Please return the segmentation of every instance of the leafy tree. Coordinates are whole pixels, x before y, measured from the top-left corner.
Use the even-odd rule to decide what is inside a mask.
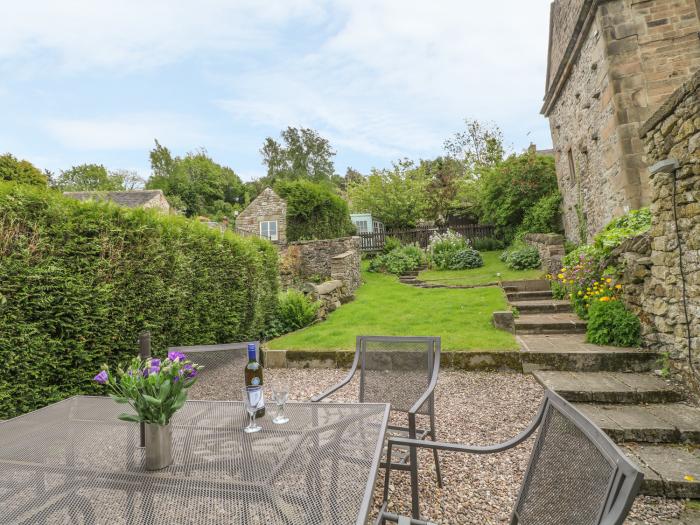
[[[444,148],[450,157],[459,161],[463,164],[466,173],[477,177],[481,168],[493,166],[502,160],[504,155],[503,136],[499,127],[492,123],[483,123],[476,120],[465,119],[466,130],[455,133],[451,139],[447,139],[444,143]]]
[[[439,157],[433,160],[422,160],[418,169],[424,170],[424,175],[427,179],[426,191],[427,207],[427,219],[445,220],[454,210],[461,207],[462,203],[458,201],[463,185],[464,178],[462,165],[454,159],[449,157]]]
[[[480,198],[480,205],[483,216],[483,221],[497,226],[500,234],[506,241],[510,241],[519,225],[523,222],[527,212],[543,197],[557,192],[557,183],[553,158],[536,154],[535,152],[528,151],[519,155],[513,155],[482,172]]]
[[[121,188],[128,191],[138,189],[144,186],[145,182],[135,170],[118,169],[116,170],[110,171],[110,176],[116,181],[118,181]]]
[[[9,153],[0,156],[0,180],[19,182],[17,183],[45,186],[48,180],[47,176],[27,160],[19,160]]]
[[[169,150],[156,141],[156,146],[150,153],[152,175],[146,183],[147,189],[161,189],[173,206],[180,209],[188,216],[206,215],[217,220],[224,216],[232,216],[235,210],[240,209],[246,198],[246,187],[231,168],[220,165],[212,160],[204,149],[186,154],[184,157],[173,157]]]
[[[287,206],[287,241],[318,239],[327,239],[347,236],[355,232],[355,228],[350,219],[347,203],[327,186],[318,184],[303,180],[279,182],[275,188],[281,197],[285,199]]]
[[[62,170],[53,185],[63,191],[113,191],[122,190],[121,180],[111,176],[103,165],[93,164],[83,164],[74,166],[67,170]]]
[[[348,194],[353,211],[362,212],[371,212],[373,216],[382,221],[387,228],[403,228],[414,227],[419,220],[425,218],[429,207],[427,196],[428,179],[425,174],[425,170],[417,168],[413,162],[406,158],[394,164],[392,169],[372,169],[370,175],[360,181],[354,182],[348,187]]]
[[[267,137],[260,151],[263,158],[263,163],[267,168],[266,185],[272,185],[278,181],[305,179],[318,183],[333,183],[335,174],[333,160],[336,153],[332,148],[328,140],[322,137],[314,130],[307,128],[299,128],[289,127],[281,133],[281,143],[270,137]]]

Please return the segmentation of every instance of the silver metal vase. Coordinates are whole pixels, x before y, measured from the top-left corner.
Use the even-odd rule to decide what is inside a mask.
[[[148,470],[159,470],[167,467],[172,464],[172,432],[170,424],[164,425],[145,423],[145,468]]]

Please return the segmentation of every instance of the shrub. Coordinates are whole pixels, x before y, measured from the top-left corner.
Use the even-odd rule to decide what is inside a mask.
[[[473,239],[471,242],[472,247],[476,250],[481,251],[491,251],[502,250],[504,247],[504,243],[500,240],[490,237],[486,237],[482,238]]]
[[[528,233],[562,233],[561,212],[560,208],[561,202],[561,196],[558,191],[554,191],[553,193],[543,196],[530,208],[526,211],[522,222],[518,229],[517,237],[521,237]]]
[[[277,317],[284,328],[286,332],[293,331],[308,326],[315,320],[320,304],[311,300],[308,296],[294,289],[291,289],[279,295],[279,304],[277,313]]]
[[[449,262],[449,269],[452,270],[471,269],[480,267],[484,265],[481,255],[478,251],[471,248],[466,248],[453,253]]]
[[[507,252],[504,262],[511,269],[516,270],[535,269],[540,267],[540,258],[538,250],[532,246],[524,246]]]
[[[622,302],[618,300],[601,298],[591,303],[589,310],[587,332],[587,341],[594,344],[630,347],[639,346],[641,342],[641,325],[639,319],[632,313],[627,310]]]
[[[444,233],[434,233],[430,238],[428,246],[428,251],[432,265],[441,270],[449,269],[452,258],[455,253],[470,247],[468,241],[463,237],[451,230],[448,230]]]
[[[349,210],[346,202],[327,187],[304,180],[281,183],[276,188],[281,197],[285,199],[287,206],[287,241],[318,239],[327,239],[347,236],[355,233],[355,228],[350,219]]]
[[[10,181],[25,184],[43,186],[47,186],[47,177],[37,168],[27,160],[19,160],[9,153],[0,156],[0,181]]]
[[[394,250],[402,247],[402,243],[398,238],[394,237],[387,236],[385,238],[385,242],[382,252],[386,254]]]
[[[229,232],[223,233],[182,217],[166,216],[154,211],[121,208],[109,203],[78,202],[46,189],[7,183],[0,185],[0,297],[4,299],[0,321],[0,346],[4,360],[0,372],[0,418],[12,417],[72,395],[102,392],[91,379],[105,363],[112,368],[129,362],[137,352],[138,332],[151,330],[154,355],[162,356],[168,346],[219,343],[256,339],[273,316],[277,302],[278,282],[277,251],[270,243],[257,239],[242,239]]]
[[[386,254],[377,256],[370,262],[368,270],[371,272],[384,272],[399,275],[403,274],[409,271],[415,270],[425,263],[425,254],[421,249],[414,245],[408,245],[395,249]]]

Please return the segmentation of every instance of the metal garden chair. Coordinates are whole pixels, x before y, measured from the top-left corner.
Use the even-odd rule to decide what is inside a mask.
[[[437,450],[483,454],[502,452],[522,443],[539,428],[539,432],[511,519],[511,525],[622,525],[642,482],[643,475],[603,431],[556,393],[547,390],[540,410],[528,427],[517,436],[501,444],[490,446],[475,446],[395,438],[388,439],[387,461],[391,461],[392,449],[397,445],[410,446],[412,450],[421,447]],[[376,524],[395,523],[402,525],[429,525],[429,522],[418,519],[419,503],[415,495],[412,502],[414,519],[386,512],[390,471],[386,468],[383,503]]]
[[[438,379],[440,360],[441,337],[401,337],[379,336],[358,336],[356,340],[356,351],[350,372],[341,382],[311,399],[315,402],[320,401],[348,384],[359,370],[359,402],[390,402],[392,412],[407,413],[408,426],[388,425],[389,433],[421,441],[430,437],[434,442],[436,438],[435,426],[434,389]],[[413,498],[418,499],[417,450],[413,447],[407,447],[401,457],[392,462],[389,457],[380,466],[411,472]],[[437,448],[433,450],[438,486],[443,487]],[[427,416],[430,428],[424,429],[417,428],[416,415]]]

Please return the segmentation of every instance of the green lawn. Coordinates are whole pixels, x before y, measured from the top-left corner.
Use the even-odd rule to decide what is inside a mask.
[[[502,251],[481,252],[484,262],[484,266],[479,268],[466,270],[460,270],[450,271],[428,270],[420,272],[418,279],[436,284],[457,285],[479,285],[497,282],[499,278],[496,274],[501,273],[500,280],[504,281],[534,279],[540,278],[544,275],[540,269],[530,270],[510,270],[499,258]]]
[[[494,328],[491,324],[492,311],[507,309],[506,302],[500,287],[488,287],[473,289],[422,289],[399,283],[395,276],[362,272],[364,283],[357,291],[355,300],[332,312],[326,321],[270,341],[267,346],[272,349],[301,350],[354,350],[356,335],[388,335],[441,336],[443,350],[511,350],[518,349],[513,335]]]

